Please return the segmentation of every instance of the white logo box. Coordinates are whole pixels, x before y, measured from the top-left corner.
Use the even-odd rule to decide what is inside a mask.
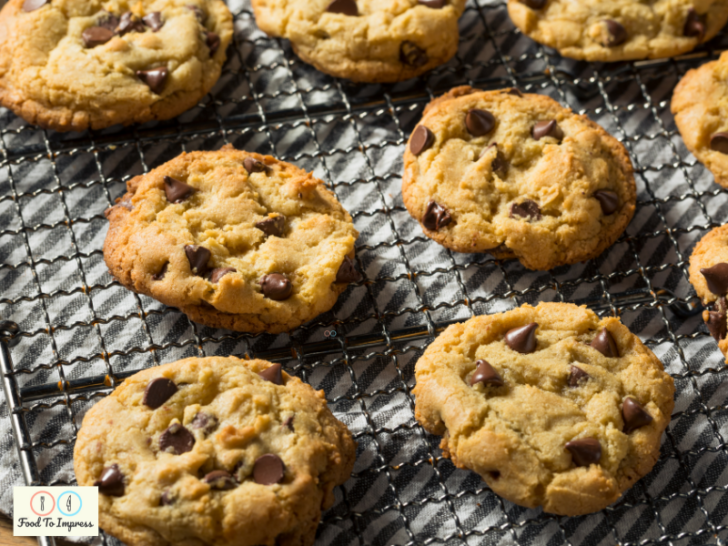
[[[13,536],[98,536],[98,487],[57,486],[53,487],[24,487],[13,487]]]

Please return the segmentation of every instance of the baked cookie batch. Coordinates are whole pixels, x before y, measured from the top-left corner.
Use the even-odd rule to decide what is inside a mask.
[[[75,445],[74,466],[79,484],[99,487],[101,527],[131,545],[312,545],[322,511],[333,503],[333,488],[347,481],[357,452],[351,433],[328,409],[322,393],[283,372],[280,364],[232,357],[189,358],[137,373],[87,411]],[[616,318],[600,318],[588,309],[565,303],[539,303],[449,326],[426,350],[415,366],[416,418],[428,432],[442,437],[441,450],[456,466],[477,472],[495,493],[518,504],[569,517],[604,509],[653,467],[673,409],[674,383],[654,354]],[[286,162],[226,146],[222,150],[186,153],[127,182],[127,192],[106,213],[109,225],[103,252],[110,273],[125,288],[152,297],[208,326],[252,333],[286,333],[332,308],[348,284],[362,281],[355,255],[356,230],[351,217],[320,179]],[[510,88],[486,91],[460,86],[430,102],[404,150],[403,202],[428,238],[454,251],[518,259],[526,269],[545,270],[597,257],[621,236],[635,213],[636,193],[632,163],[623,145],[600,126],[547,97]],[[61,132],[173,118],[197,103],[217,82],[233,35],[232,16],[222,0],[9,0],[0,13],[0,103],[31,123]],[[362,82],[393,82],[412,78],[448,61],[458,50],[458,23],[466,0],[252,0],[256,23],[267,34],[288,39],[299,58],[327,74]],[[728,19],[728,0],[680,1],[508,0],[508,13],[525,35],[571,58],[607,62],[675,56],[714,37]],[[716,182],[728,188],[728,54],[687,73],[675,90],[671,110],[688,149],[714,173]],[[690,261],[690,281],[706,307],[703,319],[723,354],[728,354],[728,225],[714,229],[697,244]]]

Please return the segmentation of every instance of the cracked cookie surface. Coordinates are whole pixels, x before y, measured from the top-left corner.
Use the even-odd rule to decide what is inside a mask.
[[[616,241],[634,215],[636,192],[632,166],[625,148],[596,123],[567,109],[548,97],[511,90],[481,91],[467,87],[458,87],[427,105],[418,127],[412,133],[404,155],[403,200],[411,215],[418,220],[426,236],[457,252],[488,252],[499,258],[517,258],[527,268],[542,270],[586,260],[597,256]]]
[[[566,0],[508,0],[508,10],[513,23],[526,35],[540,43],[558,50],[564,56],[582,60],[608,62],[668,57],[674,56],[691,51],[700,44],[713,38],[728,21],[728,0],[652,0],[648,1],[632,0],[581,0],[577,2]]]
[[[546,512],[572,516],[597,511],[616,501],[623,492],[651,470],[659,455],[660,437],[669,422],[673,407],[674,383],[654,354],[616,318],[602,319],[584,307],[559,303],[542,303],[535,307],[526,305],[505,313],[478,317],[448,327],[426,350],[415,366],[416,417],[427,431],[444,437],[440,446],[458,467],[476,471],[498,495],[525,507],[543,506]]]
[[[252,0],[257,25],[269,35],[289,39],[294,50],[301,59],[327,74],[360,82],[394,82],[412,78],[448,61],[456,53],[459,39],[458,20],[465,8],[465,0]]]
[[[354,264],[354,245],[358,234],[349,215],[323,183],[301,169],[272,157],[240,151],[228,146],[216,152],[196,152],[183,154],[146,174],[134,178],[127,183],[128,193],[105,213],[110,223],[104,246],[104,258],[112,275],[126,287],[178,308],[193,320],[211,326],[241,331],[277,333],[290,330],[330,309],[349,283],[362,279]]]
[[[165,546],[169,544],[231,546],[275,545],[288,546],[313,544],[322,509],[333,504],[333,488],[348,479],[354,463],[355,445],[348,429],[331,414],[321,392],[281,371],[280,365],[260,360],[243,360],[232,357],[190,358],[142,371],[125,380],[114,392],[94,405],[85,416],[74,449],[74,468],[80,486],[99,486],[100,527],[128,544],[147,546]]]
[[[219,0],[9,0],[0,13],[0,103],[30,123],[59,131],[99,129],[119,123],[124,124],[169,119],[194,106],[213,86],[218,79],[225,59],[225,51],[232,38],[232,17],[226,5]]]

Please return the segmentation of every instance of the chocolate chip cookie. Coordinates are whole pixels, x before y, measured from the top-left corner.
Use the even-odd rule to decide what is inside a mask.
[[[601,319],[587,308],[563,303],[542,303],[535,307],[526,305],[505,313],[478,317],[448,327],[427,349],[416,365],[416,418],[428,432],[443,436],[441,448],[456,466],[476,471],[498,495],[525,507],[542,506],[546,512],[571,516],[595,512],[616,501],[625,490],[650,471],[659,456],[660,438],[671,418],[674,390],[673,381],[654,354],[616,318]]]
[[[272,36],[287,38],[300,58],[325,73],[359,82],[395,82],[412,78],[448,61],[456,53],[459,39],[458,19],[464,10],[466,0],[402,0],[395,2],[367,0],[252,0],[256,21],[261,30]]]
[[[499,258],[518,258],[527,268],[543,270],[596,257],[612,244],[624,230],[634,214],[636,194],[632,165],[624,147],[597,124],[545,96],[522,93],[515,89],[481,91],[467,87],[457,87],[428,105],[419,124],[412,133],[404,155],[403,200],[409,212],[419,223],[427,236],[448,248],[460,252],[488,252]]]
[[[525,34],[537,42],[556,49],[564,56],[582,60],[611,62],[675,56],[692,50],[700,44],[713,38],[728,21],[728,0],[658,0],[647,2],[636,0],[581,0],[577,2],[566,0],[508,0],[508,10],[513,23]]]
[[[675,122],[688,150],[711,171],[715,178],[715,182],[728,189],[728,54],[724,52],[718,60],[706,63],[696,69],[688,71],[675,88],[671,104],[671,110],[675,117]]]
[[[718,344],[720,350],[725,356],[728,364],[728,341],[727,336],[728,324],[726,316],[728,305],[726,298],[728,294],[728,224],[712,230],[701,239],[694,249],[690,258],[689,277],[690,282],[707,309],[703,311],[703,318],[710,334]]]
[[[241,331],[278,333],[290,330],[330,309],[349,283],[362,280],[354,262],[354,245],[358,234],[348,213],[321,181],[297,167],[270,157],[236,150],[227,146],[216,152],[196,152],[183,154],[146,174],[131,179],[127,184],[128,191],[117,204],[106,211],[109,229],[104,246],[104,258],[112,275],[125,287],[178,308],[193,320],[211,326]]]
[[[9,0],[0,13],[0,105],[10,109],[30,123],[59,131],[99,129],[113,125],[169,119],[194,106],[213,86],[218,79],[225,59],[225,51],[232,38],[232,16],[222,0],[110,0],[103,3],[97,0]]]
[[[98,402],[85,416],[74,448],[74,467],[79,486],[98,486],[100,527],[130,545],[161,546],[173,544],[277,545],[312,545],[322,510],[333,504],[333,488],[343,483],[351,473],[355,457],[355,445],[348,429],[331,414],[321,392],[281,371],[281,365],[259,360],[241,360],[234,357],[190,358],[139,372],[123,382],[112,394]]]

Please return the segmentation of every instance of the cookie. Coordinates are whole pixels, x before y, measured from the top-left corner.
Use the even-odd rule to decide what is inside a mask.
[[[719,348],[726,358],[728,364],[728,340],[726,335],[728,327],[726,316],[728,309],[728,302],[726,298],[728,291],[728,224],[709,231],[698,243],[690,256],[689,277],[690,282],[706,308],[702,315],[710,334],[718,344]]]
[[[671,103],[671,110],[675,118],[675,122],[688,150],[711,171],[715,178],[715,182],[728,189],[728,82],[728,53],[723,53],[719,60],[710,62],[687,72],[675,88]]]
[[[590,513],[605,508],[651,469],[659,457],[660,437],[668,424],[673,407],[674,383],[654,354],[616,318],[601,319],[587,308],[563,303],[541,303],[535,307],[526,305],[508,312],[474,318],[447,328],[426,350],[415,366],[416,418],[428,432],[443,436],[441,448],[457,467],[476,471],[495,493],[519,505],[531,508],[542,506],[546,512],[571,516]]]
[[[408,211],[419,223],[427,236],[448,248],[460,252],[488,252],[499,258],[518,258],[526,268],[543,270],[596,257],[612,244],[624,230],[634,214],[636,195],[632,164],[624,147],[597,124],[545,96],[521,93],[517,90],[480,91],[467,87],[458,87],[427,105],[420,123],[411,134],[404,156],[403,199]]]
[[[713,38],[728,21],[728,0],[703,0],[696,2],[689,0],[660,0],[645,2],[638,0],[581,0],[577,2],[569,0],[508,0],[508,12],[513,22],[525,35],[542,44],[558,50],[561,55],[580,60],[609,62],[669,57],[689,52],[700,44]]]
[[[179,308],[193,320],[209,326],[241,331],[278,333],[290,330],[330,309],[350,282],[362,280],[353,260],[355,241],[358,235],[350,216],[321,181],[299,168],[271,157],[236,150],[227,145],[219,151],[185,153],[146,174],[131,179],[127,184],[128,191],[117,204],[106,211],[109,227],[104,246],[104,258],[111,273],[120,283],[131,290],[148,295],[167,305]]]
[[[219,77],[233,29],[231,14],[222,0],[107,0],[9,0],[0,13],[0,103],[30,123],[58,131],[99,129],[113,125],[169,119],[194,106],[213,86]]]
[[[321,71],[330,75],[359,82],[394,82],[408,79],[428,71],[446,62],[456,54],[459,39],[458,19],[464,10],[466,0],[399,0],[395,2],[385,2],[370,0],[252,0],[256,21],[261,30],[271,36],[287,38],[298,56]]]
[[[330,413],[322,392],[281,371],[281,365],[261,360],[243,360],[233,357],[190,358],[137,373],[87,411],[74,448],[74,467],[79,486],[98,486],[100,527],[129,545],[150,546],[209,544],[236,546],[269,545],[313,545],[322,510],[333,503],[333,488],[343,483],[351,473],[355,457],[355,445],[349,430]]]

